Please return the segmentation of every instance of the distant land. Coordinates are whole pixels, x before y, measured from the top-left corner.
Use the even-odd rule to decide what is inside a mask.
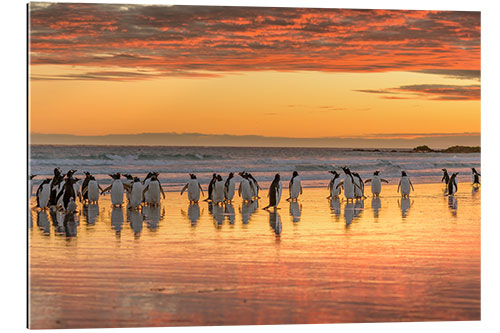
[[[422,134],[403,137],[377,135],[370,137],[339,137],[305,138],[274,137],[251,135],[218,135],[194,133],[152,133],[130,134],[114,134],[94,136],[84,136],[64,134],[49,134],[31,133],[30,138],[30,144],[71,145],[152,145],[175,146],[245,146],[268,147],[308,147],[351,148],[394,148],[413,149],[414,147],[427,145],[435,149],[443,149],[453,146],[480,146],[480,134],[476,133],[452,134]]]

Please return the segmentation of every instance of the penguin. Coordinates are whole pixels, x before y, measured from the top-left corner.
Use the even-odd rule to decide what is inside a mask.
[[[381,192],[381,184],[382,182],[389,183],[388,181],[379,177],[379,172],[378,170],[373,173],[373,178],[372,178],[365,180],[365,184],[371,182],[371,189],[373,196],[379,196]]]
[[[481,175],[481,174],[477,172],[475,168],[470,168],[472,169],[473,185],[474,186],[479,186],[480,184],[479,178]]]
[[[401,193],[402,197],[409,197],[409,195],[412,189],[414,191],[413,185],[412,185],[411,181],[407,175],[405,171],[402,171],[400,182],[399,181],[397,192],[399,192],[401,188]]]
[[[110,191],[111,193],[111,197],[112,205],[121,207],[123,203],[124,186],[121,180],[121,176],[119,172],[114,174],[109,174],[109,176],[113,179],[112,184],[104,189],[101,193],[102,194],[105,192]]]
[[[457,191],[458,187],[457,186],[456,177],[458,173],[458,172],[454,173],[453,173],[449,179],[447,186],[447,193],[449,196],[454,195]]]
[[[82,195],[85,201],[85,197],[87,199],[89,203],[97,203],[99,199],[99,191],[103,191],[102,189],[95,179],[95,177],[89,174],[89,179],[86,187],[83,187],[83,183],[82,186]]]
[[[82,183],[82,190],[80,199],[81,201],[85,201],[88,200],[88,185],[91,178],[91,174],[89,172],[85,171],[85,173],[84,171],[85,177]]]
[[[261,189],[256,179],[249,173],[245,173],[247,176],[247,178],[249,181],[253,191],[253,197],[256,199],[260,199],[259,195],[258,194]]]
[[[443,176],[441,180],[442,183],[444,181],[446,186],[447,186],[450,178],[449,175],[447,171],[448,170],[444,168],[442,169],[443,173]]]
[[[279,174],[276,174],[273,181],[270,186],[268,194],[269,200],[269,205],[263,208],[264,209],[268,209],[269,207],[273,207],[277,208],[281,198],[282,188]]]
[[[143,188],[146,188],[150,181],[152,176],[156,174],[158,177],[158,174],[154,172],[149,172],[143,181]],[[146,204],[149,200],[149,195],[147,191],[143,194],[143,202],[146,202]]]
[[[208,186],[208,197],[203,201],[211,201],[212,199],[213,188],[215,181],[216,183],[217,178],[217,174],[215,173],[213,173],[212,178]]]
[[[46,178],[39,186],[36,192],[37,205],[35,206],[45,210],[48,206],[50,197],[50,184],[51,180],[50,178]]]
[[[203,196],[203,191],[201,186],[198,181],[196,175],[192,174],[188,174],[190,175],[190,179],[186,185],[183,188],[180,193],[181,196],[186,189],[187,189],[188,197],[190,204],[194,204],[199,202],[200,196],[200,190]]]
[[[329,171],[327,172],[332,173],[333,177],[330,181],[328,186],[330,195],[326,198],[329,199],[338,198],[341,193],[341,187],[338,187],[338,186],[340,182],[340,175],[335,171]]]
[[[143,194],[143,187],[141,182],[139,178],[138,177],[134,177],[131,186],[131,188],[129,196],[129,208],[135,209],[139,208],[142,202]]]
[[[49,202],[49,206],[56,206],[57,204],[57,195],[62,188],[63,184],[64,177],[61,172],[59,168],[55,168],[54,171],[54,175],[50,182],[50,191]]]
[[[67,210],[68,209],[68,205],[72,199],[74,202],[76,198],[75,187],[74,189],[74,184],[77,183],[78,179],[72,177],[72,172],[71,175],[68,171],[69,176],[66,180],[63,187],[60,191],[57,196],[56,201],[59,202],[59,199],[62,198],[61,204],[63,208],[63,209]]]
[[[212,199],[213,202],[217,205],[223,203],[225,198],[224,197],[224,185],[225,185],[221,176],[219,175],[218,174],[215,182],[213,186]]]
[[[356,186],[351,171],[346,167],[342,167],[342,171],[343,170],[345,174],[343,182],[340,182],[337,186],[337,188],[341,186],[343,186],[344,190],[344,195],[347,200],[353,200],[355,196],[355,194],[354,190]]]
[[[354,190],[355,194],[355,198],[358,199],[365,198],[364,193],[364,183],[362,179],[358,173],[354,172],[352,174],[354,178],[354,182],[355,186]]]
[[[238,174],[242,177],[242,181],[241,181],[239,186],[238,191],[239,196],[241,196],[244,202],[249,202],[253,201],[253,191],[250,182],[246,173],[242,172]]]
[[[301,179],[297,171],[293,171],[292,177],[289,183],[289,197],[286,201],[297,201],[298,197],[302,192]]]
[[[148,193],[149,193],[148,197],[145,202],[153,206],[158,206],[160,203],[161,198],[160,197],[160,192],[163,197],[163,199],[165,199],[165,195],[160,182],[157,177],[156,173],[152,175],[148,184],[143,190],[143,194]]]
[[[134,177],[130,174],[123,174],[123,178],[124,176],[125,178],[123,182],[124,185],[128,185],[128,190],[126,191],[126,195],[127,201],[130,201],[130,193],[132,186],[132,185],[134,181]]]
[[[30,183],[29,192],[29,197],[30,199],[33,193],[33,182],[32,180],[38,175],[30,175],[29,178],[30,182],[28,183]]]
[[[225,201],[230,202],[233,200],[235,192],[235,184],[234,175],[231,171],[231,173],[229,173],[228,177],[225,182],[224,187],[224,191]]]

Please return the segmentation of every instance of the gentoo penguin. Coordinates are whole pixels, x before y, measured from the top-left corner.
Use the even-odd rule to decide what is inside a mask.
[[[260,198],[258,194],[260,189],[261,189],[256,179],[249,173],[247,173],[245,172],[252,188],[253,192],[253,197],[257,199],[259,199]]]
[[[143,190],[143,194],[148,193],[148,197],[145,202],[153,206],[158,206],[160,203],[161,198],[160,197],[160,193],[163,197],[163,199],[165,199],[165,195],[160,182],[158,179],[156,174],[152,175],[148,184]]]
[[[141,182],[139,178],[138,177],[134,177],[131,186],[129,197],[129,207],[133,209],[137,209],[141,205],[143,196],[143,187]]]
[[[99,192],[103,190],[97,182],[94,176],[90,175],[89,180],[86,187],[82,189],[82,195],[85,199],[85,195],[86,196],[89,203],[97,203],[99,199]]]
[[[56,201],[59,202],[59,199],[62,198],[61,204],[63,208],[63,209],[67,210],[68,209],[68,205],[71,200],[75,201],[76,195],[74,185],[78,180],[77,178],[73,178],[71,173],[70,178],[67,178],[62,189],[60,191],[57,196]]]
[[[129,202],[130,198],[130,193],[132,185],[134,181],[134,177],[130,174],[123,174],[123,178],[124,176],[125,178],[123,181],[124,186],[125,184],[128,185],[128,189],[126,192],[126,197]]]
[[[337,188],[341,186],[343,186],[344,190],[344,195],[347,200],[353,200],[355,196],[354,190],[355,186],[355,183],[353,177],[350,170],[346,167],[342,167],[342,171],[343,170],[345,174],[343,182],[340,182],[337,186]]]
[[[220,204],[224,202],[224,182],[221,176],[219,175],[218,174],[215,182],[213,186],[212,199],[212,200],[216,205]]]
[[[405,171],[402,171],[400,182],[399,182],[397,191],[398,193],[401,188],[401,195],[404,197],[409,197],[411,190],[415,191],[414,190],[413,186],[410,180]]]
[[[208,186],[208,197],[203,201],[212,201],[213,187],[217,179],[217,174],[215,173],[213,173],[212,178]]]
[[[192,174],[188,174],[190,175],[190,179],[186,185],[183,188],[180,193],[182,195],[185,190],[187,189],[188,197],[190,204],[194,204],[199,202],[200,196],[200,190],[203,196],[203,191],[201,186],[198,181],[196,175]]]
[[[355,194],[355,198],[360,199],[360,198],[364,198],[364,183],[362,179],[358,173],[354,172],[355,173],[352,173],[354,181],[355,186],[354,190]]]
[[[80,200],[83,201],[88,200],[88,185],[91,178],[91,174],[89,172],[85,171],[85,173],[84,171],[85,177],[82,183],[82,187],[81,196]]]
[[[282,187],[279,174],[276,174],[273,181],[270,186],[268,194],[269,200],[269,205],[262,209],[266,209],[270,207],[274,207],[276,208],[279,203],[281,198],[282,188]]]
[[[124,187],[122,182],[120,173],[119,172],[114,174],[109,174],[109,176],[113,178],[112,184],[104,189],[101,193],[102,194],[105,192],[110,191],[111,193],[111,197],[112,205],[115,206],[122,206],[123,202]]]
[[[60,170],[60,168],[55,168],[54,171],[54,175],[50,182],[50,189],[49,206],[56,206],[57,204],[57,195],[61,189],[62,189],[64,177]]]
[[[242,177],[242,181],[241,181],[239,186],[238,191],[239,196],[241,196],[244,202],[251,202],[253,199],[253,191],[250,182],[246,173],[242,172],[238,174]]]
[[[30,199],[33,193],[33,183],[32,181],[36,175],[30,175],[29,178],[30,187],[29,188],[29,197]]]
[[[341,187],[338,187],[338,186],[340,182],[340,175],[335,171],[329,171],[327,172],[332,173],[333,177],[330,181],[328,186],[330,195],[326,198],[329,199],[338,198],[341,192]]]
[[[37,207],[44,209],[48,207],[50,196],[50,184],[51,180],[50,178],[46,178],[40,185],[37,190],[36,194],[37,204],[36,208]]]
[[[234,174],[231,172],[226,180],[224,185],[224,189],[225,201],[230,202],[233,200],[235,192],[235,183]]]
[[[441,182],[445,181],[445,185],[449,185],[448,184],[450,178],[449,175],[447,171],[448,170],[444,168],[442,169],[443,173],[443,176],[441,180]]]
[[[289,199],[288,197],[287,201],[293,200],[291,201],[297,201],[298,197],[302,192],[301,179],[297,171],[293,171],[292,177],[289,183]]]
[[[365,184],[371,182],[371,189],[373,196],[379,196],[381,192],[381,182],[389,183],[388,181],[379,177],[379,172],[378,170],[373,173],[373,178],[372,178],[365,180]]]
[[[456,177],[458,173],[458,172],[454,173],[453,173],[449,179],[447,186],[447,194],[450,195],[454,195],[457,191],[458,187],[457,186]]]
[[[479,178],[481,175],[481,174],[477,172],[475,168],[471,168],[472,170],[473,182],[473,186],[479,186],[480,184]]]

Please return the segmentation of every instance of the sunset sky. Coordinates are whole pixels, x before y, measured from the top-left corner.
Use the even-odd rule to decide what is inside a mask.
[[[153,133],[187,133],[249,135],[300,138],[334,137],[357,138],[410,138],[422,136],[478,135],[481,129],[480,92],[480,43],[481,25],[479,12],[323,9],[82,4],[32,3],[30,7],[30,133],[90,135]]]

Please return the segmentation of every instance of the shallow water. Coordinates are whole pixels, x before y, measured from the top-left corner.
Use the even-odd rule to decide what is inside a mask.
[[[385,186],[380,200],[370,198],[353,203],[328,201],[326,188],[306,188],[298,203],[281,202],[276,212],[261,210],[267,203],[264,197],[257,205],[242,205],[238,197],[232,206],[210,207],[205,201],[196,206],[189,206],[185,195],[169,192],[161,207],[129,212],[124,208],[111,208],[109,195],[101,198],[98,206],[80,207],[76,216],[53,216],[45,212],[31,211],[29,238],[30,260],[30,328],[45,328],[211,325],[362,322],[480,320],[480,191],[473,191],[470,184],[459,184],[459,192],[450,199],[442,195],[442,184],[415,184],[415,194],[408,200],[400,198],[394,185]]]

